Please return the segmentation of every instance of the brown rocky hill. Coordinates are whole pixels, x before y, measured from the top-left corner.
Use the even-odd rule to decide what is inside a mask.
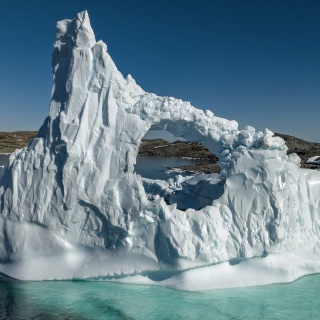
[[[156,139],[154,140],[142,140],[139,152],[140,155],[157,156],[182,157],[202,159],[208,159],[214,164],[219,159],[202,145],[200,143],[183,141],[177,141],[170,143],[162,139]],[[275,135],[282,137],[286,142],[289,149],[287,153],[296,153],[300,156],[302,167],[315,168],[319,168],[318,166],[310,165],[306,165],[304,161],[313,156],[320,155],[320,143],[310,142],[288,135],[276,133]],[[11,153],[16,149],[22,148],[28,144],[29,140],[37,135],[37,131],[18,131],[14,132],[0,132],[0,153]],[[216,165],[211,167],[207,165],[202,168],[201,171],[210,172],[210,170],[218,171],[218,170]]]
[[[195,142],[181,141],[180,140],[170,143],[162,139],[155,139],[153,140],[142,140],[139,150],[139,155],[158,156],[165,156],[181,158],[183,157],[188,158],[207,159],[215,162],[219,159],[214,155],[206,148],[200,143]]]
[[[298,154],[301,159],[301,166],[307,168],[319,168],[319,166],[306,164],[305,163],[310,157],[319,155],[320,157],[320,143],[311,142],[292,136],[284,134],[275,133],[275,136],[276,135],[284,139],[289,149],[287,154],[294,153]]]
[[[31,138],[35,137],[37,135],[37,131],[18,131],[14,132],[0,132],[0,153],[12,153],[15,149],[19,149],[22,148],[27,145]]]

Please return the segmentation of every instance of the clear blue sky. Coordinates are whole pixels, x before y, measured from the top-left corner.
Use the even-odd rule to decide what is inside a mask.
[[[51,58],[56,21],[75,17],[77,12],[87,9],[97,38],[107,43],[109,51],[118,68],[125,75],[129,72],[146,91],[190,101],[194,106],[204,109],[210,109],[218,116],[238,120],[240,128],[247,124],[262,130],[266,127],[273,131],[291,134],[313,141],[320,141],[320,21],[320,1],[316,0],[189,0],[163,0],[159,1],[141,0],[47,0],[1,0],[0,39],[1,43],[0,60],[0,131],[27,130],[38,130],[48,112],[52,80]]]

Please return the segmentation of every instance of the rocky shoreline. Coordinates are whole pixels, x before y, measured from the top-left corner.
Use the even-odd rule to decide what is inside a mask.
[[[215,162],[219,159],[200,143],[177,140],[177,141],[171,143],[167,141],[162,139],[146,140],[143,139],[139,149],[139,155],[150,156],[165,156],[178,158],[201,159],[209,160]]]

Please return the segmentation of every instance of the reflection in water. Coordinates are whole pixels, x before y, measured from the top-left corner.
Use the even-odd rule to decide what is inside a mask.
[[[231,289],[202,292],[184,292],[157,286],[135,285],[127,285],[98,281],[58,281],[28,282],[0,280],[0,319],[122,319],[126,320],[133,319],[205,319],[320,319],[319,301],[317,292],[320,284],[320,274],[303,278],[291,284]]]
[[[9,280],[2,280],[0,283],[0,319],[81,319],[85,319],[79,315],[75,315],[72,310],[65,308],[58,309],[53,305],[51,306],[39,304],[37,297],[32,291],[28,282],[20,282]],[[46,299],[50,299],[50,295],[47,295]]]

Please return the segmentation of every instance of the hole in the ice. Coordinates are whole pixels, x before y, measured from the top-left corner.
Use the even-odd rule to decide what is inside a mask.
[[[161,270],[159,271],[152,271],[142,272],[141,275],[144,276],[148,277],[150,280],[155,281],[161,281],[169,279],[173,276],[178,274],[182,272],[180,271],[167,271]]]
[[[135,167],[136,172],[142,176],[144,187],[149,200],[153,200],[158,195],[162,197],[169,204],[177,204],[177,208],[181,210],[186,210],[190,208],[197,210],[209,205],[223,194],[224,186],[224,181],[219,174],[220,168],[217,163],[218,158],[198,142],[189,142],[181,138],[177,138],[165,130],[150,130],[145,136],[141,143]]]
[[[235,259],[230,259],[229,262],[230,265],[233,266],[240,264],[242,261],[242,259],[234,258]]]
[[[265,249],[263,253],[261,256],[261,258],[264,258],[268,256],[268,253]]]

